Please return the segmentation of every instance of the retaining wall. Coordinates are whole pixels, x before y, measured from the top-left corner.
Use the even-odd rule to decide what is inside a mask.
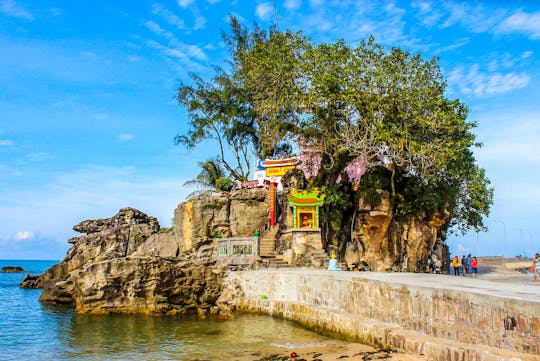
[[[232,272],[228,277],[229,287],[241,288],[242,297],[236,298],[235,305],[238,310],[250,312],[259,312],[296,321],[311,329],[333,336],[361,342],[378,347],[388,347],[411,353],[425,355],[428,360],[443,361],[540,360],[540,300],[524,300],[494,296],[485,290],[484,294],[452,289],[446,289],[436,282],[447,280],[456,282],[452,276],[437,275],[415,276],[410,277],[422,277],[422,281],[414,285],[393,281],[384,281],[384,275],[371,279],[354,272],[280,270]],[[488,287],[497,287],[497,283],[484,281]],[[474,280],[457,278],[461,282],[470,282]],[[428,285],[434,281],[433,287]]]

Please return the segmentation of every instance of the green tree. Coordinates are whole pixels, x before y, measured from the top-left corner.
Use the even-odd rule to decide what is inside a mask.
[[[188,181],[183,184],[186,186],[195,186],[203,190],[228,191],[232,188],[233,182],[227,177],[225,172],[223,168],[219,163],[214,160],[210,160],[203,162],[199,162],[199,166],[201,167],[201,172],[197,175],[195,179]]]
[[[398,48],[386,49],[371,38],[353,47],[341,40],[331,43],[315,44],[300,32],[280,31],[272,27],[268,32],[257,27],[251,32],[233,19],[231,25],[231,35],[226,36],[232,58],[230,73],[220,72],[209,84],[197,78],[194,86],[182,86],[179,98],[192,114],[192,130],[187,138],[182,138],[184,144],[195,144],[199,141],[220,134],[234,147],[234,138],[228,134],[243,135],[255,153],[266,157],[285,153],[294,148],[299,138],[322,152],[322,167],[313,185],[323,187],[333,194],[347,192],[347,188],[335,186],[338,178],[353,159],[362,156],[367,164],[367,172],[361,186],[367,190],[383,183],[389,187],[397,216],[406,217],[421,213],[450,212],[448,225],[463,230],[484,228],[482,220],[489,213],[493,192],[483,170],[476,165],[472,149],[479,146],[472,131],[476,124],[467,120],[468,108],[459,101],[445,97],[446,83],[435,58],[428,60]]]

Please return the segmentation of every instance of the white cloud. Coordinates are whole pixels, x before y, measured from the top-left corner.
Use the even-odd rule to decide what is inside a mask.
[[[178,0],[178,5],[183,8],[185,8],[191,5],[192,3],[193,5],[194,0]]]
[[[150,20],[149,20],[144,23],[144,24],[146,28],[147,28],[154,33],[168,39],[174,38],[173,37],[172,33],[169,32],[163,29],[162,29],[160,25]]]
[[[467,38],[463,38],[465,39],[461,39],[454,43],[450,45],[443,47],[437,51],[438,54],[449,51],[452,51],[461,47],[469,43],[471,39]]]
[[[522,53],[521,58],[523,60],[530,58],[534,53],[531,51],[526,51]]]
[[[301,4],[301,0],[286,0],[284,3],[284,7],[289,10],[296,10],[300,8]]]
[[[0,4],[0,11],[6,15],[27,20],[31,21],[35,18],[31,13],[18,4],[13,0],[3,0]]]
[[[522,33],[527,35],[532,39],[540,39],[540,11],[533,13],[528,13],[521,11],[519,11],[506,18],[496,27],[495,31],[501,33]]]
[[[511,72],[504,74],[499,72],[491,73],[485,73],[480,70],[480,64],[475,64],[467,69],[465,66],[460,66],[449,73],[448,80],[449,84],[459,89],[461,93],[480,97],[506,93],[527,86],[532,77],[526,73]]]
[[[16,240],[26,240],[34,238],[34,233],[30,231],[19,231],[12,237]]]
[[[14,145],[14,142],[10,140],[0,140],[0,147],[10,147]]]
[[[474,6],[467,2],[444,2],[442,5],[444,14],[441,19],[447,15],[445,20],[441,25],[442,28],[446,28],[457,25],[476,33],[491,31],[501,20],[506,15],[507,11],[497,9],[493,10],[485,7],[480,4]]]
[[[130,133],[123,133],[118,135],[118,139],[122,141],[128,141],[133,139],[134,137],[134,135]]]
[[[159,4],[153,4],[152,9],[152,13],[160,16],[164,19],[170,24],[181,30],[185,28],[185,24],[183,20],[176,15]]]
[[[47,152],[36,152],[34,153],[30,153],[26,155],[27,158],[32,161],[37,162],[41,162],[46,160],[50,158],[50,154]]]
[[[268,21],[272,18],[274,10],[273,5],[267,2],[263,2],[263,3],[258,4],[256,8],[256,14],[258,18],[264,21]]]
[[[103,218],[112,216],[121,208],[131,206],[159,219],[162,226],[170,225],[174,209],[191,191],[182,187],[183,183],[188,180],[176,175],[161,175],[153,174],[130,167],[87,166],[68,173],[58,174],[52,182],[34,187],[21,189],[13,188],[8,192],[0,191],[0,212],[2,216],[0,224],[0,233],[12,235],[18,232],[21,239],[30,237],[30,232],[26,233],[19,231],[30,228],[42,238],[62,238],[66,240],[73,235],[72,226],[85,219]]]
[[[195,19],[194,31],[195,30],[197,30],[204,29],[206,25],[207,21],[207,20],[204,16],[198,15],[197,15]]]

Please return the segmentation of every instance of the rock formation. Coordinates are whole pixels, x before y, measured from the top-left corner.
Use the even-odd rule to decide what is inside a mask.
[[[20,286],[30,288],[44,288],[40,300],[47,303],[73,304],[79,313],[113,313],[172,314],[190,312],[202,313],[216,305],[226,315],[229,311],[228,300],[235,295],[220,295],[228,267],[216,265],[217,253],[216,235],[241,237],[250,236],[256,231],[263,229],[268,219],[268,192],[264,189],[246,189],[225,194],[208,193],[193,197],[180,204],[174,213],[173,228],[162,230],[157,219],[133,208],[123,208],[112,218],[83,221],[73,229],[84,234],[69,240],[72,245],[64,259],[38,276],[27,276]],[[347,241],[347,250],[341,259],[364,257],[374,271],[425,271],[426,259],[436,253],[445,256],[444,234],[440,231],[448,215],[438,215],[430,220],[422,217],[406,220],[395,219],[388,197],[383,194],[382,203],[375,208],[360,200],[357,206],[353,222],[348,223],[350,237]],[[320,257],[324,250],[320,250],[305,250],[305,254],[294,254],[289,258],[292,265],[323,267],[323,261]],[[285,196],[278,195],[277,206],[281,213],[280,227],[287,227],[287,205]],[[287,245],[286,232],[274,229],[277,239],[277,250],[282,252]],[[326,246],[338,248],[330,241]],[[288,248],[289,253],[299,252]]]
[[[73,229],[87,234],[68,240],[73,244],[62,262],[48,269],[43,275],[26,277],[20,286],[31,288],[43,288],[40,300],[46,303],[73,304],[79,313],[116,313],[171,314],[195,311],[199,308],[210,308],[219,296],[223,271],[223,267],[214,266],[202,259],[194,260],[175,258],[157,257],[152,246],[165,235],[158,234],[160,227],[157,219],[132,208],[123,208],[113,218],[83,221]],[[164,237],[167,241],[160,244],[162,250],[174,249],[174,237]],[[147,254],[143,249],[151,249]]]
[[[18,266],[5,266],[3,267],[2,268],[2,272],[5,273],[16,273],[25,272],[25,271],[22,267]]]
[[[360,199],[356,209],[357,213],[353,227],[353,238],[356,242],[356,248],[360,256],[365,259],[373,270],[382,271],[425,272],[429,259],[448,260],[448,248],[444,243],[445,235],[442,229],[448,219],[449,214],[437,214],[430,220],[425,215],[404,219],[398,219],[394,217],[392,205],[390,204],[388,192],[381,192],[381,203],[374,207]]]

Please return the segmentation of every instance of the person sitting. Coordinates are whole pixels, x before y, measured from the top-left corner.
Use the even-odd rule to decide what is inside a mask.
[[[336,271],[340,270],[337,266],[337,262],[336,255],[333,253],[332,253],[329,261],[328,270],[331,271]]]
[[[368,264],[364,259],[365,258],[361,258],[359,263],[358,266],[358,270],[361,271],[370,271],[370,268]]]

